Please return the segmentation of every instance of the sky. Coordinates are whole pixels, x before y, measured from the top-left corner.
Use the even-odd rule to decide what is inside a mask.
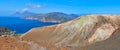
[[[72,13],[77,14],[120,14],[120,0],[0,0],[0,15],[10,15],[18,11],[22,12],[27,11],[38,13],[42,13],[57,12],[62,12],[70,14]]]

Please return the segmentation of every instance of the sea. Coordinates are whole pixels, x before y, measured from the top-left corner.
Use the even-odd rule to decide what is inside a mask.
[[[35,20],[30,20],[24,19],[20,17],[6,16],[0,16],[0,28],[5,27],[11,30],[16,32],[16,34],[22,34],[30,30],[30,29],[40,27],[54,25],[59,23],[44,22],[39,21]]]

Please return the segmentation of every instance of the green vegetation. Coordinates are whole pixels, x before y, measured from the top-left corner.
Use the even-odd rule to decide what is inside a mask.
[[[85,21],[88,21],[88,17],[81,17],[81,19],[77,20],[76,23],[80,25],[81,27]]]
[[[0,36],[15,36],[15,37],[19,35],[15,33],[15,32],[10,30],[6,28],[0,28]]]
[[[13,34],[12,36],[16,37],[20,36],[20,34]]]

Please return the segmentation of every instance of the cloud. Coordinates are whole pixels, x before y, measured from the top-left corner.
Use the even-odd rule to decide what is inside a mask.
[[[26,7],[29,8],[40,8],[42,6],[39,4],[26,4]]]
[[[23,12],[28,11],[32,9],[36,9],[41,7],[41,5],[39,4],[26,4],[24,8],[20,10],[15,10],[18,11]]]
[[[28,8],[24,8],[20,10],[16,9],[16,12],[22,12],[20,13],[25,12],[31,10]]]
[[[25,8],[21,11],[28,11],[30,9],[27,8]]]

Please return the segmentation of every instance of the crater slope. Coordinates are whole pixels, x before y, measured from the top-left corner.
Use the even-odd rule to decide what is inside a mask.
[[[120,30],[119,31],[120,26],[120,16],[118,15],[86,15],[75,19],[61,24],[49,26],[42,27],[38,28],[34,28],[29,31],[21,36],[19,37],[24,40],[28,40],[36,42],[43,42],[53,44],[59,46],[65,47],[69,49],[67,50],[87,50],[87,48],[92,48],[93,45],[94,47],[90,50],[94,50],[97,48],[93,48],[96,47],[98,47],[93,44],[99,43],[99,46],[103,46],[100,48],[104,47],[104,43],[105,44],[110,42],[109,41],[107,43],[107,40],[109,40],[112,42],[115,40],[113,39],[109,39],[111,38],[115,36],[115,37],[120,35],[114,35],[116,34],[120,34],[118,33]],[[112,45],[115,46],[114,44],[115,44],[119,41],[115,41],[115,43],[111,44],[112,43],[110,43],[111,45],[110,47],[106,47],[107,48],[109,48],[113,46]],[[120,48],[118,46],[120,46],[119,44],[118,44],[117,48]],[[114,47],[112,48],[115,48],[116,48],[116,47]],[[117,29],[118,31],[116,31]],[[120,39],[119,37],[118,39]],[[108,45],[105,45],[106,46]]]

